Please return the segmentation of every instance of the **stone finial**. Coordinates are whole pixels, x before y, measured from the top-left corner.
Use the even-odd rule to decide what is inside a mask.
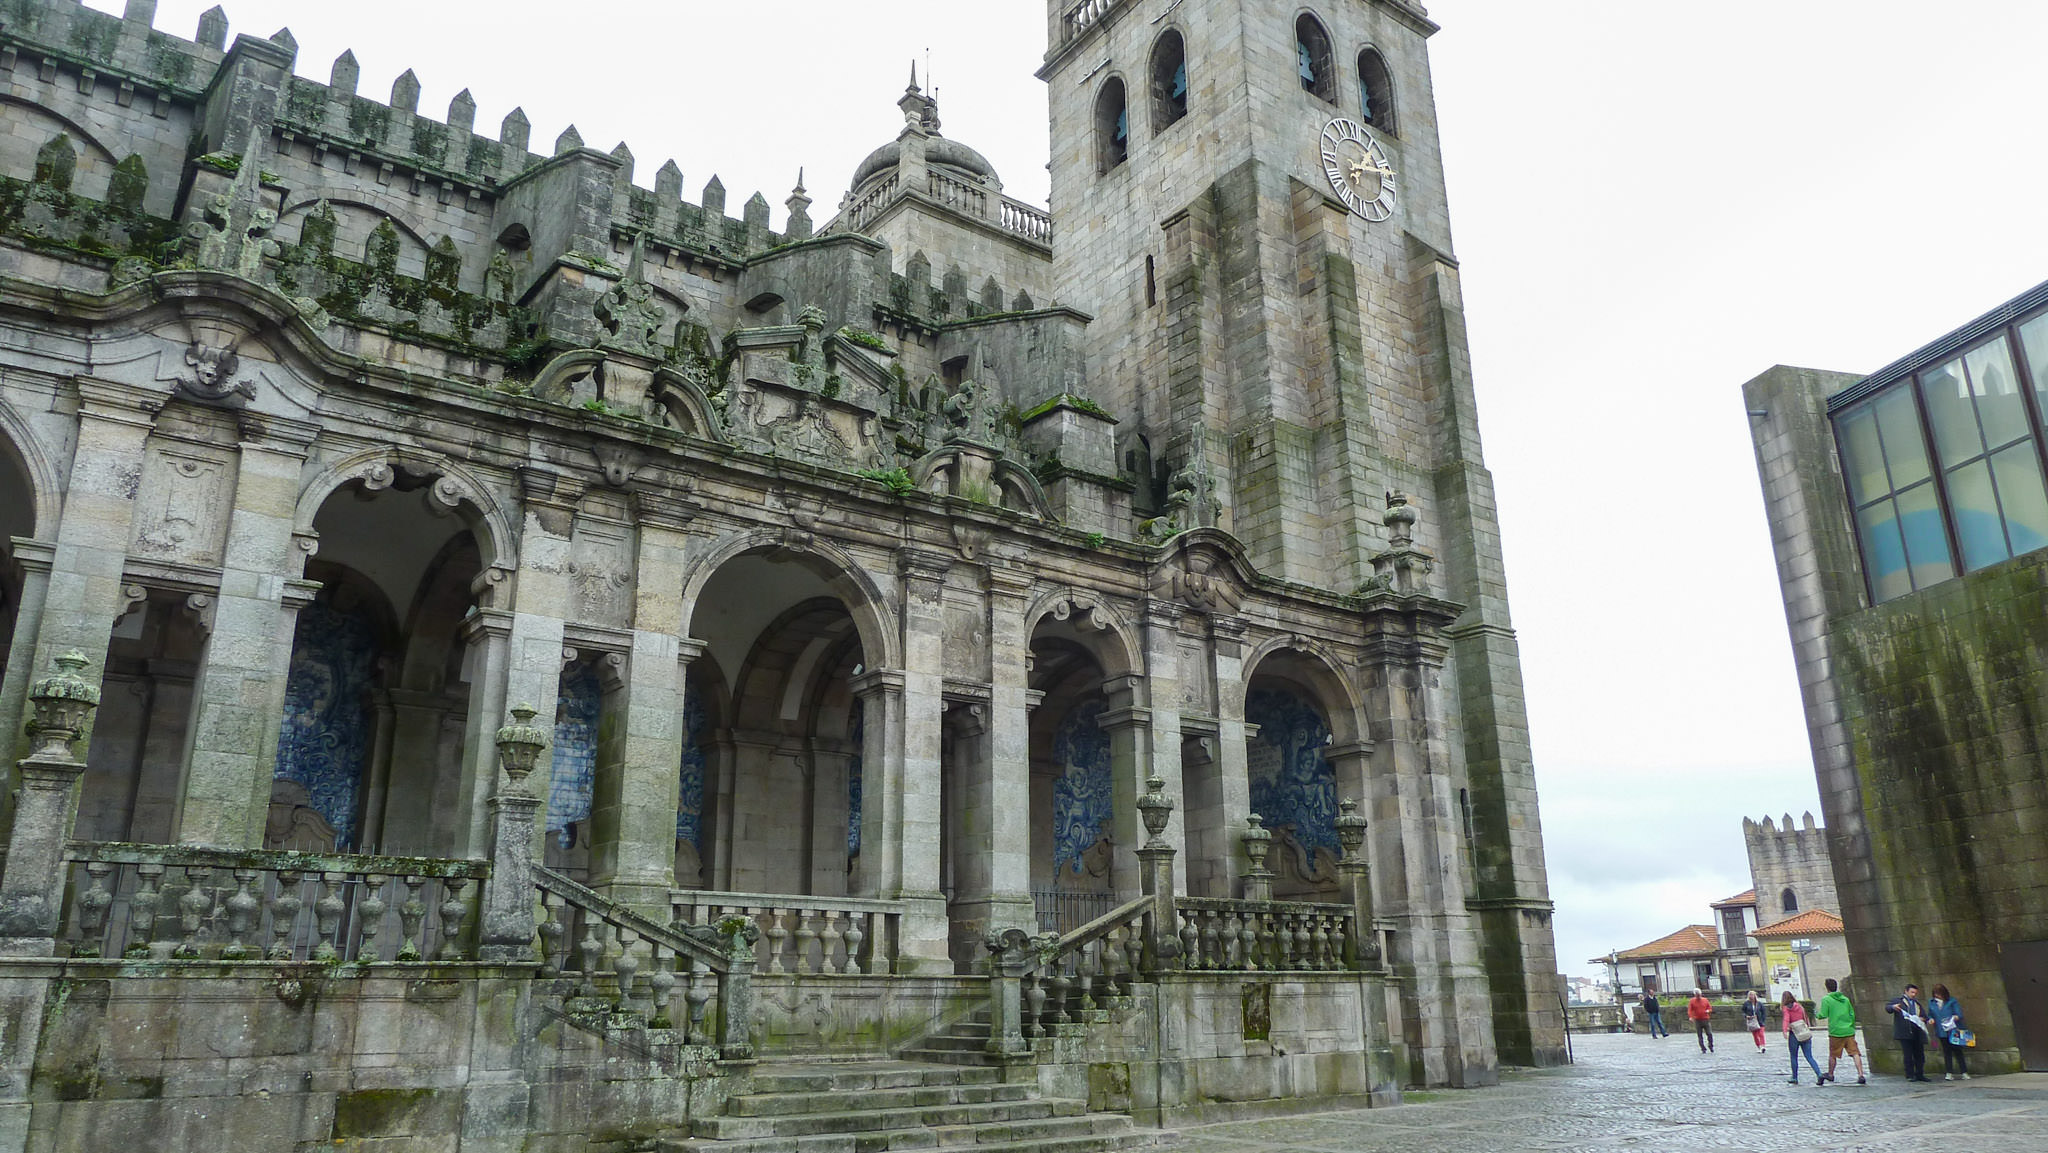
[[[665,208],[669,205],[680,201],[683,175],[678,165],[673,159],[669,159],[657,170],[655,182],[655,192],[658,203]]]
[[[389,103],[393,110],[410,113],[416,112],[420,93],[420,84],[413,70],[408,68],[395,79],[392,86]]]
[[[913,290],[929,288],[931,281],[931,264],[925,253],[921,249],[914,252],[906,264],[905,275]]]
[[[295,54],[298,47],[298,43],[288,27],[282,27],[269,37],[271,42],[280,46]]]
[[[1367,819],[1358,812],[1358,803],[1356,799],[1346,798],[1339,802],[1340,814],[1335,820],[1336,834],[1346,860],[1356,858],[1363,846],[1368,824]]]
[[[743,210],[743,219],[749,227],[765,230],[769,227],[770,207],[764,196],[758,190],[745,203]]]
[[[726,189],[719,177],[715,173],[704,188],[701,199],[702,207],[708,212],[723,215],[726,202]]]
[[[126,0],[122,20],[148,27],[153,25],[157,4],[156,0]]]
[[[82,651],[72,650],[52,658],[53,673],[32,684],[29,695],[34,715],[27,732],[37,744],[30,755],[40,758],[68,761],[73,759],[72,746],[84,729],[100,698],[99,687],[78,674],[90,664]]]
[[[216,5],[201,14],[194,37],[195,43],[217,50],[224,50],[228,29],[228,19],[223,7]]]
[[[1803,828],[1807,831],[1815,831],[1817,827],[1816,821],[1813,815],[1810,811],[1803,812]]]
[[[584,142],[577,129],[572,123],[558,136],[553,149],[553,155],[559,156],[584,148]]]
[[[530,704],[522,702],[511,707],[509,723],[497,730],[495,741],[502,765],[516,788],[520,787],[536,765],[540,753],[548,744],[549,734],[545,729],[533,723],[538,711]]]
[[[805,239],[813,234],[813,224],[807,209],[814,202],[806,193],[803,181],[803,172],[800,168],[794,189],[785,202],[787,214],[786,236],[791,239]]]
[[[619,165],[616,181],[622,186],[632,184],[635,168],[635,157],[625,142],[621,140],[609,154]]]
[[[1035,303],[1027,291],[1020,289],[1011,303],[1013,311],[1030,311],[1035,309]]]
[[[1253,813],[1247,816],[1247,828],[1240,838],[1249,863],[1249,872],[1262,874],[1274,835],[1263,826],[1263,819],[1259,814]]]
[[[530,135],[530,123],[522,108],[516,107],[502,120],[499,139],[502,144],[522,150],[527,149]]]
[[[1162,839],[1174,808],[1174,802],[1164,794],[1165,780],[1156,774],[1146,778],[1146,792],[1135,801],[1140,817],[1149,835],[1148,848],[1167,847]]]
[[[1386,508],[1382,518],[1389,531],[1390,544],[1398,548],[1404,548],[1413,544],[1413,527],[1417,519],[1417,514],[1406,494],[1398,492],[1389,492],[1386,497]]]
[[[476,107],[475,101],[469,90],[465,88],[459,92],[451,99],[446,118],[449,127],[467,133],[473,129]]]
[[[331,88],[348,95],[354,95],[357,91],[360,78],[360,66],[352,50],[345,50],[334,60],[331,70],[329,83]]]

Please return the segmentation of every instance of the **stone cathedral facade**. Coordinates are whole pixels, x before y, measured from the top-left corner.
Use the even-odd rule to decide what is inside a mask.
[[[799,185],[777,213],[758,192],[731,211],[725,187],[563,135],[537,147],[520,112],[483,134],[467,91],[433,118],[408,71],[382,102],[360,93],[352,55],[309,79],[289,32],[231,37],[218,8],[187,38],[153,28],[153,0],[110,15],[64,0],[20,0],[0,21],[0,729],[12,733],[0,898],[0,1148],[217,1147],[216,1120],[271,1147],[386,1137],[438,1149],[580,1149],[598,1131],[640,1148],[776,1138],[734,1103],[778,1090],[778,1060],[908,1056],[1141,1124],[1222,1115],[1274,1098],[1392,1100],[1401,1085],[1470,1085],[1564,1056],[1540,826],[1490,479],[1482,463],[1424,46],[1435,27],[1411,0],[1055,0],[1048,9],[1052,211],[1017,202],[911,77],[900,132],[861,163],[830,214]]]

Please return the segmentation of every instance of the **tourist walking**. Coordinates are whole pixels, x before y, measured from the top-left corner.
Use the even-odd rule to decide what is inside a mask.
[[[1661,1006],[1654,988],[1645,987],[1640,999],[1640,1005],[1648,1018],[1650,1033],[1653,1039],[1669,1035],[1661,1020]]]
[[[1758,1053],[1763,1053],[1768,1049],[1765,1038],[1767,1006],[1761,1000],[1757,991],[1750,990],[1742,1007],[1745,1025],[1749,1030],[1756,1045]]]
[[[1703,991],[1696,989],[1687,1004],[1688,1015],[1694,1024],[1701,1053],[1711,1053],[1714,1048],[1714,1041],[1711,1029],[1712,1004],[1705,996]]]
[[[1905,1077],[1910,1082],[1928,1082],[1925,1072],[1926,1047],[1930,1032],[1925,1007],[1916,984],[1908,983],[1901,995],[1886,1003],[1886,1012],[1892,1016],[1892,1034],[1902,1049]]]
[[[1816,1087],[1826,1084],[1826,1079],[1812,1053],[1812,1029],[1807,1020],[1804,1006],[1788,991],[1782,994],[1781,1003],[1782,1028],[1787,1041],[1791,1065],[1790,1084],[1799,1085],[1799,1062],[1802,1054],[1814,1074]]]
[[[1815,1014],[1817,1018],[1826,1022],[1828,1028],[1830,1061],[1823,1083],[1836,1081],[1835,1071],[1839,1057],[1845,1053],[1851,1057],[1857,1071],[1857,1084],[1862,1085],[1867,1081],[1856,1036],[1856,1014],[1848,998],[1840,992],[1836,979],[1828,978],[1825,982],[1827,993],[1816,1006]]]
[[[1933,987],[1929,1013],[1942,1048],[1946,1080],[1971,1079],[1967,1070],[1966,1049],[1973,1038],[1967,1030],[1960,1005],[1944,984],[1938,984]]]

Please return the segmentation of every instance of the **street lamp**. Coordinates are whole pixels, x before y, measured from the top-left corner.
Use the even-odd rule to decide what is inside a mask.
[[[1806,960],[1807,955],[1818,950],[1818,946],[1814,945],[1810,939],[1800,938],[1791,942],[1790,948],[1798,957],[1800,967],[1801,987],[1801,997],[1811,996],[1807,973]]]

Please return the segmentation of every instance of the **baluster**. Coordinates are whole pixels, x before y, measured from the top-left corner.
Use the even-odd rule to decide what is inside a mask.
[[[203,866],[186,866],[185,871],[188,889],[179,899],[180,922],[183,938],[173,953],[175,958],[192,959],[200,957],[199,938],[207,918],[213,909],[214,895],[208,884],[213,869]]]
[[[1294,967],[1298,969],[1313,969],[1313,937],[1311,931],[1312,917],[1302,913],[1297,913],[1292,917],[1294,932]]]
[[[1284,971],[1298,967],[1294,964],[1294,929],[1296,918],[1293,913],[1281,909],[1274,917],[1274,954],[1272,968]]]
[[[543,956],[541,972],[543,976],[556,977],[561,974],[565,952],[566,928],[561,919],[564,903],[560,897],[550,893],[543,893],[542,898],[546,919],[538,927]]]
[[[845,973],[848,968],[846,960],[840,951],[846,936],[839,926],[841,914],[835,911],[827,910],[823,912],[824,928],[821,937],[821,972]]]
[[[261,910],[260,902],[250,890],[260,873],[253,869],[236,869],[231,872],[236,887],[225,903],[227,928],[230,940],[221,953],[222,960],[236,961],[258,957],[259,951],[244,940],[255,926]]]
[[[767,951],[768,966],[766,971],[770,974],[779,974],[785,971],[784,966],[783,949],[788,932],[783,925],[780,909],[770,907],[760,917],[767,922],[763,929],[769,943]]]
[[[1065,971],[1066,958],[1054,958],[1051,963],[1056,966],[1050,980],[1052,995],[1053,1012],[1052,1021],[1056,1024],[1068,1023],[1071,1019],[1067,1007],[1071,982]]]
[[[123,955],[130,957],[148,957],[161,896],[160,882],[165,872],[165,866],[157,863],[142,863],[137,866],[138,886],[136,893],[131,896],[129,917],[130,938]]]
[[[115,869],[114,864],[95,861],[85,864],[85,871],[90,879],[88,887],[76,900],[76,916],[79,938],[72,947],[71,956],[79,958],[94,958],[102,956],[107,913],[113,899],[105,880]]]
[[[356,958],[358,962],[376,962],[382,959],[376,944],[376,938],[381,930],[383,919],[390,906],[383,896],[383,891],[389,879],[387,875],[369,874],[362,879],[363,895],[357,906],[360,935]]]
[[[817,939],[817,933],[811,926],[810,913],[806,910],[798,909],[794,911],[796,929],[795,933],[796,953],[794,971],[801,975],[820,971],[812,967],[811,946]]]
[[[585,909],[583,913],[584,934],[577,947],[580,964],[581,978],[576,988],[576,997],[596,997],[595,975],[601,962],[604,946],[598,935],[598,918],[591,910]]]
[[[633,984],[640,963],[633,950],[639,936],[621,925],[615,928],[618,954],[613,964],[619,992],[619,1008],[623,1011],[629,1009],[633,994]]]
[[[1191,969],[1208,969],[1207,959],[1204,955],[1201,933],[1196,923],[1200,914],[1184,907],[1178,911],[1180,922],[1178,936],[1181,944],[1185,967]]]
[[[403,876],[401,882],[405,891],[405,896],[399,907],[402,940],[396,959],[402,962],[418,962],[423,956],[419,941],[421,928],[427,909],[419,894],[427,878],[419,876]]]
[[[710,998],[709,984],[705,979],[706,969],[702,963],[693,959],[689,965],[685,997],[688,1019],[688,1043],[697,1046],[709,1045],[710,1040],[704,1028],[706,1005]]]
[[[1080,1009],[1084,1014],[1098,1008],[1096,997],[1097,988],[1095,978],[1099,957],[1099,943],[1089,943],[1077,952],[1077,981],[1080,993]]]
[[[1238,956],[1238,967],[1247,971],[1257,970],[1258,966],[1260,935],[1258,924],[1259,916],[1256,912],[1244,911],[1238,914],[1240,927],[1238,936],[1240,945]]]
[[[271,941],[263,954],[267,960],[286,961],[292,959],[294,951],[292,939],[296,932],[298,917],[304,903],[299,890],[303,874],[296,870],[280,870],[275,874],[276,886],[275,894],[268,897]]]
[[[323,963],[339,961],[341,957],[338,939],[344,905],[339,886],[345,880],[344,874],[336,872],[322,872],[319,879],[320,893],[314,904],[317,934],[319,939],[313,951],[313,959]]]
[[[1129,983],[1127,968],[1129,953],[1127,946],[1127,930],[1120,926],[1107,935],[1104,942],[1103,959],[1107,997],[1119,997],[1127,994]]]
[[[648,978],[652,1005],[649,1027],[659,1029],[673,1028],[669,1014],[669,1007],[676,977],[669,962],[674,959],[672,955],[666,960],[660,945],[650,942],[651,971]]]
[[[450,877],[443,880],[444,899],[439,907],[441,922],[441,944],[437,959],[444,961],[458,961],[463,959],[463,935],[470,904],[462,896],[469,879],[460,877]]]
[[[860,950],[867,936],[861,926],[874,914],[865,912],[848,914],[848,925],[845,935],[845,949],[847,962],[846,971],[858,975],[868,973],[868,968],[862,964]]]
[[[1337,968],[1333,955],[1332,917],[1325,913],[1315,916],[1315,943],[1316,967],[1325,971]]]
[[[1026,976],[1023,994],[1028,1013],[1028,1025],[1027,1036],[1035,1040],[1046,1036],[1044,1008],[1047,996],[1042,973],[1034,971]]]

